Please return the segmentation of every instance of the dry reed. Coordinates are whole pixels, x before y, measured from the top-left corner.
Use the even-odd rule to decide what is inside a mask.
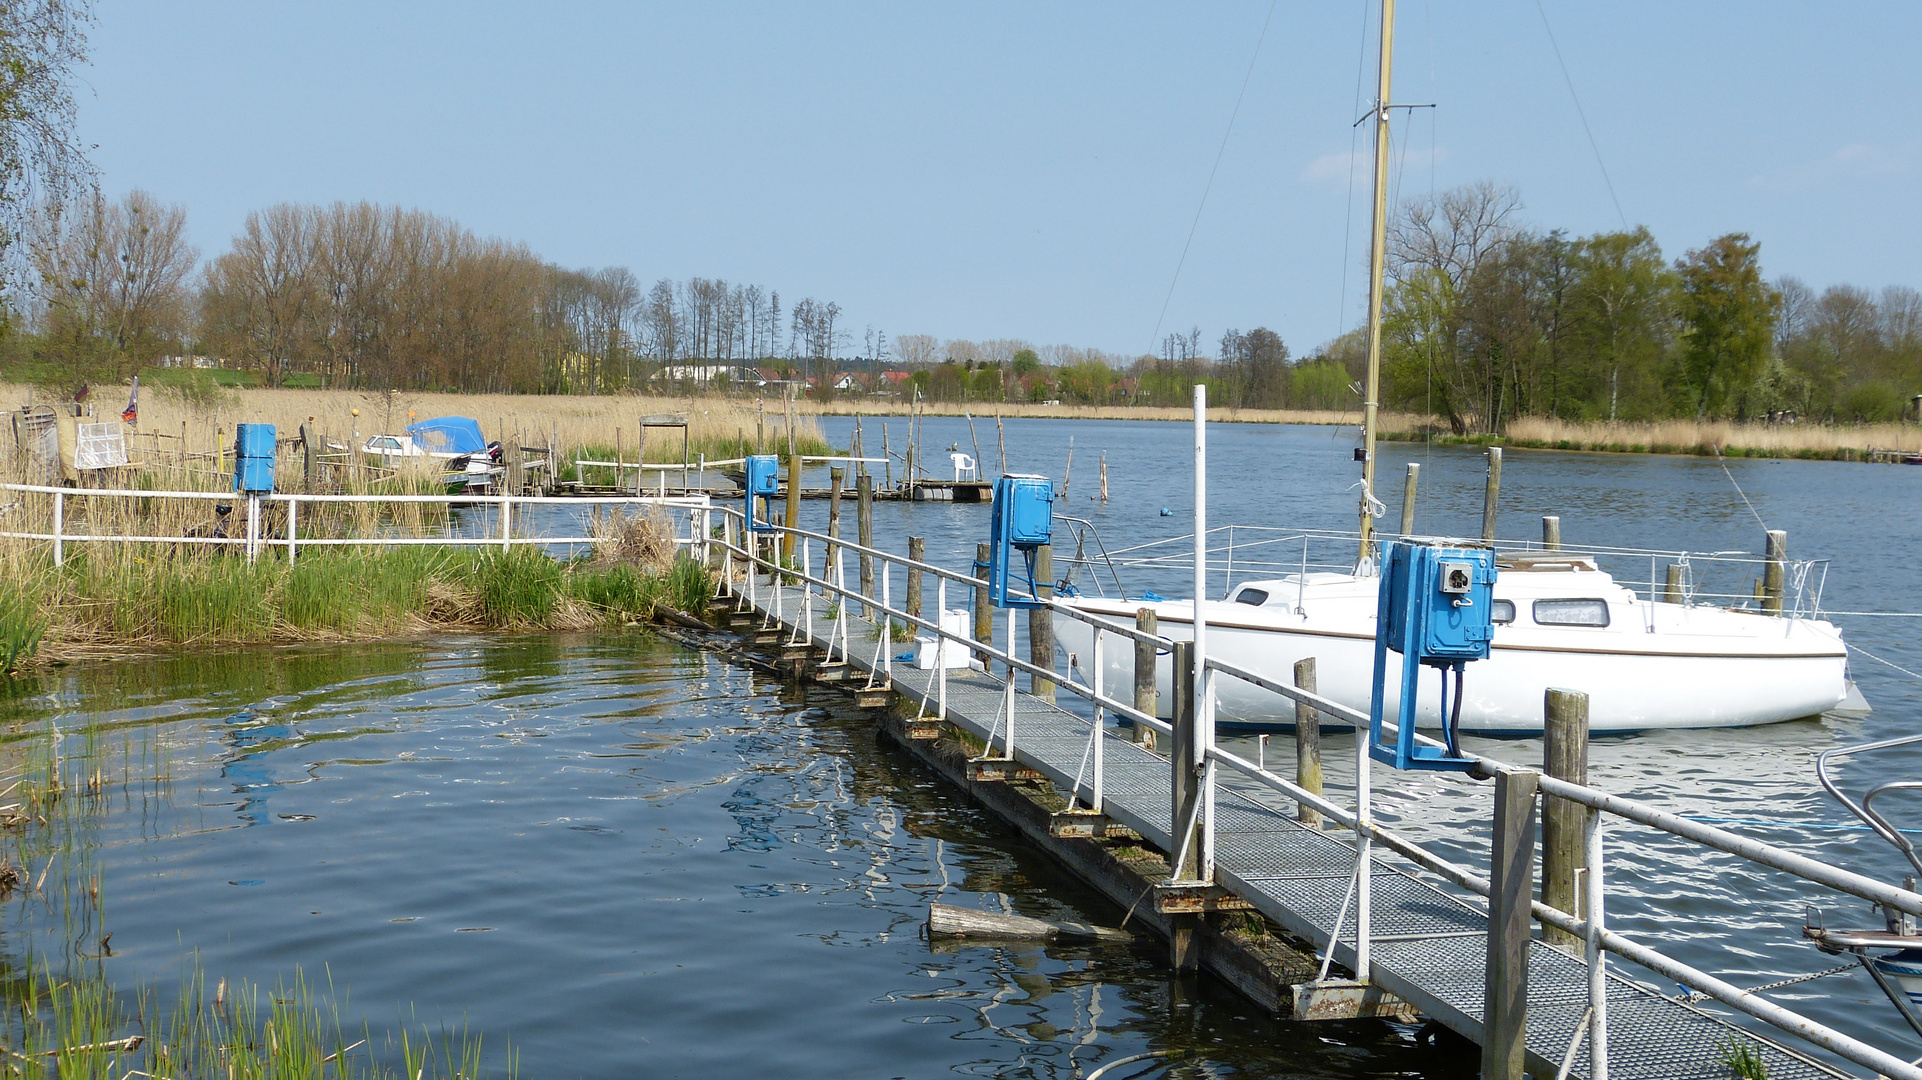
[[[1828,425],[1805,423],[1791,425],[1724,421],[1673,420],[1649,422],[1568,421],[1527,416],[1511,423],[1502,437],[1484,440],[1522,447],[1602,451],[1859,460],[1876,451],[1922,454],[1922,426],[1898,424]]]
[[[926,415],[991,417],[995,416],[1032,418],[1188,421],[1194,416],[1191,406],[1082,405],[1074,404],[1051,405],[1029,402],[943,402],[923,401],[912,408]],[[1211,406],[1207,412],[1211,422],[1343,426],[1359,426],[1362,415],[1356,410],[1330,410],[1252,409]],[[826,402],[802,402],[796,407],[807,414],[845,416],[905,416],[911,409],[906,403],[868,400],[838,399]],[[1413,431],[1423,425],[1424,418],[1413,414],[1381,413],[1379,420],[1382,431]]]

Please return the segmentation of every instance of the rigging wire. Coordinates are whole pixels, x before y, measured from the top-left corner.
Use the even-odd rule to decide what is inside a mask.
[[[1768,531],[1768,526],[1747,496],[1726,465],[1726,460],[1720,451],[1719,447],[1716,447],[1716,458],[1725,476],[1729,481],[1764,531]]]
[[[1247,89],[1249,85],[1278,0],[1271,0],[1271,5],[1265,18],[1226,129],[1181,253],[1149,344],[1149,352],[1153,352],[1182,269],[1221,163]]]
[[[1535,0],[1535,5],[1568,89],[1601,174],[1624,230],[1629,229],[1629,223],[1618,198],[1597,143],[1554,35],[1541,0]]]
[[[1342,273],[1337,315],[1337,327],[1333,336],[1337,339],[1345,333],[1346,291],[1349,277],[1352,248],[1352,224],[1359,125],[1350,127],[1351,141],[1348,156],[1349,170],[1344,229],[1344,249],[1341,263]],[[1354,103],[1351,114],[1358,112],[1365,78],[1370,5],[1365,1],[1360,5],[1363,14],[1358,52],[1357,75]]]

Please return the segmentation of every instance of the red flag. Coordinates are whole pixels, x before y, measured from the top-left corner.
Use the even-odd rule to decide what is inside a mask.
[[[133,380],[129,401],[121,416],[124,423],[137,424],[138,414],[138,376],[136,375]]]

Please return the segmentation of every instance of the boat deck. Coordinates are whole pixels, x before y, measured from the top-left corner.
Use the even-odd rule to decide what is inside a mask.
[[[1377,855],[1371,874],[1374,898],[1370,980],[1471,1041],[1481,1036],[1487,943],[1485,903],[1406,863]],[[1278,925],[1325,950],[1346,896],[1356,856],[1352,833],[1308,829],[1296,822],[1292,800],[1227,771],[1217,786],[1217,868],[1219,881]],[[1609,1074],[1617,1080],[1726,1080],[1731,1074],[1722,1049],[1736,1039],[1757,1049],[1772,1080],[1850,1075],[1611,971],[1609,998]],[[1587,963],[1537,939],[1530,946],[1526,1034],[1531,1072],[1552,1077],[1587,1016]],[[1170,761],[1111,730],[1104,732],[1104,813],[1165,852],[1171,849]],[[1067,792],[1084,770],[1090,732],[1088,719],[1025,692],[1015,693],[1015,759]],[[1002,708],[1005,684],[987,673],[951,670],[947,682],[947,722],[978,739],[986,739]],[[801,626],[801,589],[784,588],[779,598],[787,640],[825,648],[842,627],[817,596],[809,625]],[[892,688],[899,697],[934,714],[936,673],[899,662],[892,665]],[[856,684],[873,674],[878,636],[873,623],[851,613],[846,627]],[[755,606],[773,626],[773,590],[761,587]],[[1589,1076],[1586,1039],[1569,1075]],[[1337,944],[1335,961],[1353,966],[1352,944]],[[1343,935],[1352,943],[1352,919]]]

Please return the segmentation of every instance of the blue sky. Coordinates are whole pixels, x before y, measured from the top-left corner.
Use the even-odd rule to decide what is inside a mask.
[[[857,343],[863,329],[1148,351],[1160,333],[1199,326],[1208,349],[1225,327],[1272,326],[1301,354],[1355,323],[1360,314],[1367,207],[1365,162],[1349,184],[1352,123],[1372,95],[1372,44],[1363,60],[1365,2],[1276,3],[1257,58],[1268,2],[1170,5],[860,4],[135,3],[100,0],[80,120],[109,195],[139,186],[187,208],[193,237],[208,258],[224,250],[248,211],[282,201],[370,200],[430,210],[569,266],[626,265],[642,278],[720,277],[841,303]],[[1823,285],[1922,285],[1921,112],[1921,5],[1401,0],[1395,98],[1440,106],[1397,121],[1403,197],[1489,178],[1518,188],[1530,223],[1584,233],[1646,223],[1671,257],[1729,230],[1759,238],[1766,270]],[[1621,205],[1618,215],[1543,27],[1545,12]],[[1171,299],[1170,285],[1245,77],[1248,88]]]

